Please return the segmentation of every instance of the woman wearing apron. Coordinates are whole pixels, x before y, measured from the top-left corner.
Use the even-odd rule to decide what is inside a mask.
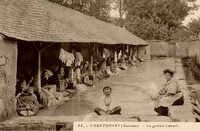
[[[155,106],[154,112],[155,111],[159,114],[157,115],[168,116],[168,112],[169,108],[173,105],[183,105],[184,103],[184,99],[183,94],[179,85],[177,81],[173,77],[174,72],[168,69],[167,69],[163,71],[164,75],[165,75],[166,81],[164,84],[163,88],[160,90],[159,94],[160,94],[156,101]]]

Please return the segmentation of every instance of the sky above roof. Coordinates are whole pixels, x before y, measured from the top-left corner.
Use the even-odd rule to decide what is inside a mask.
[[[182,25],[186,25],[193,19],[198,19],[196,18],[200,17],[200,7],[199,9],[192,12],[188,15],[182,23],[184,24]],[[110,16],[113,17],[119,17],[119,11],[117,10],[112,9],[110,12]],[[196,3],[196,4],[200,6],[200,0],[197,0]],[[111,6],[113,6],[112,4]]]
[[[200,7],[198,10],[191,12],[192,13],[188,15],[183,22],[183,25],[187,25],[192,19],[198,19],[196,18],[200,17]],[[196,3],[196,4],[200,6],[200,0],[197,0]]]

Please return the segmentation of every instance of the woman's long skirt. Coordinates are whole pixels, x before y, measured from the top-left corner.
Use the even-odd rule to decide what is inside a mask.
[[[159,114],[157,115],[162,115],[166,116],[168,115],[168,111],[171,106],[176,105],[183,105],[184,103],[184,97],[182,92],[181,92],[179,93],[178,93],[172,96],[161,96],[157,99],[155,103],[155,107],[154,111],[155,111]]]

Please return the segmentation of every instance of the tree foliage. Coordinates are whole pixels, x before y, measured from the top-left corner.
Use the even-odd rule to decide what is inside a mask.
[[[178,32],[183,31],[185,31],[185,29],[181,27],[182,23],[181,23],[184,19],[189,13],[191,11],[197,8],[197,7],[194,2],[197,0],[189,0],[191,1],[185,0],[124,0],[124,8],[127,12],[125,25],[128,30],[142,38],[148,40],[156,39],[159,40],[170,40],[179,38],[181,37],[176,36]],[[191,6],[188,5],[188,2],[192,2]]]
[[[85,14],[96,17],[98,19],[108,22],[110,21],[109,13],[111,9],[110,4],[113,1],[111,0],[49,0],[49,1],[59,4],[63,5],[63,6],[77,10]]]
[[[187,26],[188,26],[190,34],[191,35],[197,37],[199,37],[200,33],[200,18],[196,19],[194,19],[190,22],[189,22]]]

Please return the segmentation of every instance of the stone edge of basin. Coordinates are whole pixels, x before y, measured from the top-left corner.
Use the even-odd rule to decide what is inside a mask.
[[[73,125],[74,121],[82,121],[84,118],[84,116],[48,116],[36,116],[32,117],[17,117],[10,120],[5,121],[0,123],[0,130],[7,130],[11,131],[26,130],[61,130],[59,129],[70,131],[68,130],[73,130]]]
[[[174,70],[175,72],[174,76],[178,81],[183,92],[185,101],[184,100],[184,105],[180,106],[173,106],[169,109],[169,113],[172,120],[173,119],[174,121],[181,122],[196,122],[193,112],[192,108],[192,104],[190,102],[189,90],[188,90],[186,81],[183,67],[180,59],[175,59],[174,64]]]

